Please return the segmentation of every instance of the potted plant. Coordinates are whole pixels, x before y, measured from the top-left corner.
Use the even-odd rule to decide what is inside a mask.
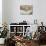
[[[8,31],[6,22],[3,26],[3,31],[0,31],[0,44],[4,44],[4,41],[7,36]]]

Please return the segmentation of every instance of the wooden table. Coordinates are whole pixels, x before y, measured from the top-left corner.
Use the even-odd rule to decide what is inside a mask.
[[[21,37],[15,37],[15,39],[12,39],[16,42],[16,46],[38,46],[38,40],[32,40],[34,39],[28,40]],[[18,40],[18,38],[19,38],[19,39]]]
[[[16,46],[31,46],[32,44],[31,40],[32,42],[32,40],[23,39],[21,40],[13,40],[16,41]]]

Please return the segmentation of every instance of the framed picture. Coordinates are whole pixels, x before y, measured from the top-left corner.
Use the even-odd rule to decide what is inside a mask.
[[[20,5],[20,14],[23,15],[32,15],[33,11],[33,9],[32,5]]]

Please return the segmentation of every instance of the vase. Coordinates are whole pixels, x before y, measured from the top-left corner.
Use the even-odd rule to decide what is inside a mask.
[[[0,38],[0,44],[4,44],[5,38]]]

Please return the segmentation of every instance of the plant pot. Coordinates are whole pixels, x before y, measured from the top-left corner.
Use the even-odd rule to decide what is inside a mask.
[[[5,38],[0,38],[0,44],[4,44],[4,42]]]

